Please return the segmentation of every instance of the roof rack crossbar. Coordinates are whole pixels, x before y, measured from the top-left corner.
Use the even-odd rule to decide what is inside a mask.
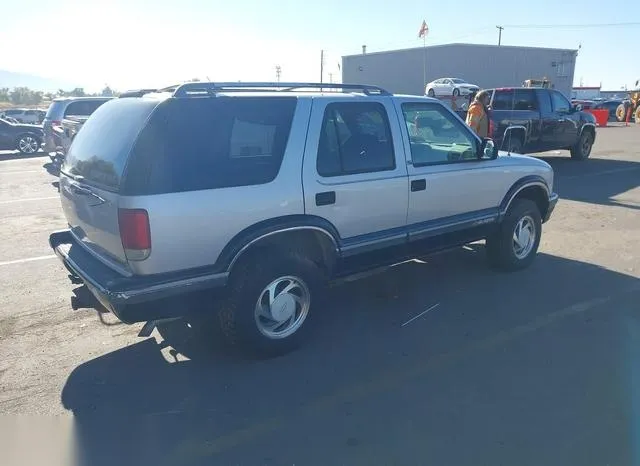
[[[230,91],[251,92],[268,91],[282,91],[282,92],[306,89],[331,89],[347,91],[358,91],[368,95],[383,95],[387,96],[392,94],[382,88],[373,85],[353,84],[327,83],[285,82],[189,82],[178,86],[175,90],[174,97],[185,97],[195,94],[201,94],[214,95],[219,92]]]
[[[124,92],[119,95],[120,98],[127,97],[141,97],[147,94],[151,93],[174,92],[180,85],[178,84],[163,88],[150,88],[131,90]]]

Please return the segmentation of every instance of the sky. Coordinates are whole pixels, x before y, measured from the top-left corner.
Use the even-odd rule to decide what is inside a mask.
[[[497,25],[503,25],[502,44],[580,49],[577,61],[574,85],[601,85],[608,90],[617,90],[626,85],[631,88],[640,75],[634,60],[628,60],[629,51],[635,48],[640,25],[584,27],[572,26],[632,22],[634,18],[623,13],[634,11],[629,0],[623,0],[617,7],[608,9],[600,0],[582,0],[573,4],[556,0],[538,0],[522,4],[513,0],[458,0],[447,2],[372,0],[325,0],[317,2],[278,0],[55,0],[0,0],[2,24],[0,31],[0,69],[40,75],[80,84],[90,91],[101,90],[106,84],[117,90],[168,85],[194,78],[221,81],[276,81],[275,65],[280,65],[282,81],[318,81],[320,77],[320,51],[325,50],[325,80],[339,80],[341,56],[360,53],[363,43],[369,52],[423,46],[417,33],[424,18],[430,27],[426,45],[456,42],[497,44]],[[523,25],[563,25],[551,28],[522,28]]]

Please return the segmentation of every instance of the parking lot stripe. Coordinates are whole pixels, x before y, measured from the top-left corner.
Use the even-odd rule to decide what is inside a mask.
[[[0,266],[3,266],[16,264],[29,262],[36,261],[45,260],[54,258],[58,257],[54,254],[51,255],[41,256],[39,256],[30,258],[20,259],[8,261],[0,262]]]
[[[410,319],[401,325],[401,327],[404,327],[410,323],[421,317],[432,310],[436,308],[440,305],[440,303],[436,303],[438,304],[433,305],[424,311]]]
[[[42,173],[47,173],[42,170],[44,169],[40,169],[38,170],[11,170],[3,171],[5,170],[0,171],[0,174],[13,174],[32,173],[37,173],[35,172]]]
[[[0,201],[0,204],[6,204],[20,202],[34,201],[47,200],[58,199],[61,197],[57,196],[50,196],[48,197],[33,198],[21,199],[16,199]]]

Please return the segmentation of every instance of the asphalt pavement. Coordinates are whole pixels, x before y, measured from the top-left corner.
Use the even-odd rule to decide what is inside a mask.
[[[565,152],[544,155],[556,172],[556,183],[561,199],[550,222],[545,224],[539,255],[531,269],[510,275],[487,269],[482,244],[396,266],[385,272],[331,288],[325,308],[314,316],[316,330],[306,345],[294,353],[272,360],[249,360],[228,349],[216,332],[200,324],[180,321],[164,324],[149,337],[138,336],[143,325],[120,325],[112,315],[82,306],[88,299],[86,288],[72,284],[46,243],[50,232],[65,226],[48,158],[41,154],[28,158],[0,152],[0,385],[0,412],[8,422],[31,414],[35,420],[74,420],[70,448],[78,464],[101,465],[464,465],[640,465],[640,126],[600,128],[594,153],[588,162],[572,162]]]

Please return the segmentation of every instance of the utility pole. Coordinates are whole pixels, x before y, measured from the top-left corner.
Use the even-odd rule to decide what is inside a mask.
[[[280,65],[276,65],[275,69],[276,71],[276,78],[277,82],[280,82],[281,72],[281,67]]]
[[[328,73],[329,77],[329,83],[332,83],[333,81],[332,76],[333,78],[333,73],[329,72],[331,73]]]
[[[323,78],[324,60],[324,50],[321,50],[320,61],[320,83],[323,83]]]
[[[499,31],[498,46],[502,45],[501,44],[501,40],[502,30],[505,28],[501,26],[496,26],[496,27]]]

